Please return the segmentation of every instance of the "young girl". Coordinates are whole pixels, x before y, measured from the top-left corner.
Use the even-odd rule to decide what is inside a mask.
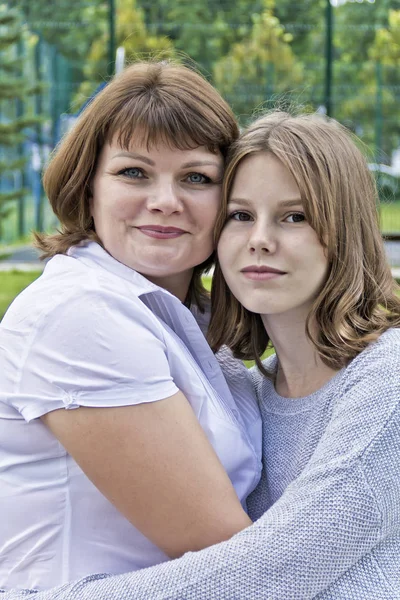
[[[349,134],[338,123],[315,116],[293,116],[277,112],[255,122],[235,145],[226,175],[224,196],[229,198],[219,219],[219,263],[213,286],[214,309],[209,338],[214,349],[226,342],[240,359],[256,358],[259,369],[253,374],[263,416],[264,481],[249,501],[253,520],[267,511],[263,520],[265,551],[266,598],[311,598],[333,584],[342,590],[333,598],[368,597],[367,589],[374,590],[374,598],[393,597],[400,591],[400,441],[400,303],[386,258],[378,225],[376,189],[365,160]],[[277,354],[261,363],[259,357],[271,340]],[[347,572],[347,587],[341,589],[340,576]],[[279,580],[286,563],[289,572]]]
[[[263,417],[263,478],[249,500],[250,517],[260,520],[228,541],[145,571],[116,578],[89,578],[60,590],[38,595],[35,600],[80,598],[197,600],[213,599],[270,600],[382,600],[400,597],[400,330],[400,304],[385,256],[377,219],[376,190],[365,161],[350,135],[338,123],[315,116],[293,116],[278,112],[257,120],[233,146],[226,174],[223,211],[219,219],[218,262],[213,284],[214,309],[209,336],[214,349],[227,342],[239,358],[256,358],[259,367],[253,373]],[[277,354],[261,363],[260,358],[270,340]]]

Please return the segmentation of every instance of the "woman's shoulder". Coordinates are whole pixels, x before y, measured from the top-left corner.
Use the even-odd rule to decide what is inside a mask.
[[[124,280],[118,287],[113,277],[99,270],[93,269],[69,256],[57,255],[48,262],[42,275],[16,298],[5,315],[2,324],[14,336],[20,330],[25,338],[28,334],[31,339],[51,330],[58,339],[69,340],[72,336],[87,337],[103,335],[111,339],[115,336],[116,327],[121,335],[129,336],[134,332],[136,340],[142,331],[162,339],[162,329],[159,321],[142,301],[137,293]]]

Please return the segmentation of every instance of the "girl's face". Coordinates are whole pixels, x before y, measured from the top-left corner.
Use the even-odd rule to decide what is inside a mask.
[[[315,232],[306,220],[298,186],[289,170],[271,152],[261,152],[250,155],[240,163],[233,184],[228,205],[228,220],[222,232],[218,246],[218,255],[222,271],[228,286],[241,304],[250,311],[263,315],[292,314],[305,319],[315,298],[327,276],[327,261],[324,250]]]
[[[177,295],[185,297],[194,267],[207,259],[213,251],[213,229],[220,203],[223,158],[204,147],[186,150],[175,149],[160,143],[157,147],[149,148],[133,143],[127,152],[114,139],[101,152],[92,187],[91,209],[96,231],[105,248],[114,258]]]

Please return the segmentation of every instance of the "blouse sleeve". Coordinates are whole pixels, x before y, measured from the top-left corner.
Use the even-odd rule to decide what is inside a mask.
[[[136,297],[127,311],[126,305],[110,294],[84,291],[81,295],[74,295],[41,316],[19,362],[18,374],[8,401],[29,421],[57,408],[71,409],[81,406],[104,407],[122,406],[155,401],[171,396],[178,391],[170,373],[166,347],[161,326],[152,316],[149,310]]]

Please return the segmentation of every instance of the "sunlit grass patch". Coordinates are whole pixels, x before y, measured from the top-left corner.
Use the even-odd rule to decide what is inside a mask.
[[[390,203],[380,203],[380,217],[381,231],[384,233],[400,233],[400,202],[394,202]]]
[[[208,276],[204,276],[202,280],[203,280],[203,283],[206,289],[209,291],[211,290],[211,287],[212,277]]]

